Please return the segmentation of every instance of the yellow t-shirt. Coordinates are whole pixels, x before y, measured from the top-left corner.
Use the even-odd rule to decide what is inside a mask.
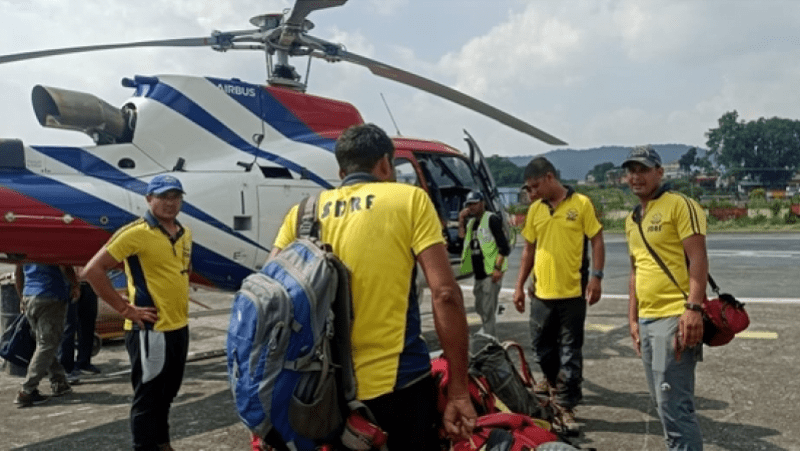
[[[117,261],[124,261],[128,287],[128,296],[131,303],[137,306],[156,306],[159,320],[153,326],[156,331],[170,331],[179,329],[188,325],[189,271],[191,258],[192,236],[190,229],[184,227],[173,242],[148,211],[145,216],[119,229],[109,240],[106,245],[106,250]],[[132,321],[125,320],[124,330],[132,330]]]
[[[411,305],[409,299],[415,257],[430,246],[444,243],[441,227],[435,208],[426,193],[420,188],[398,183],[369,182],[346,186],[322,192],[319,197],[318,212],[322,230],[321,239],[332,246],[334,252],[351,271],[354,320],[351,337],[356,378],[358,382],[358,398],[362,400],[372,399],[409,384],[429,371],[429,357],[421,335],[418,304]],[[274,243],[276,247],[283,249],[295,238],[298,206],[294,206],[288,213]]]
[[[641,222],[646,240],[667,266],[685,293],[689,293],[689,277],[683,245],[683,240],[697,234],[705,235],[707,225],[706,216],[697,202],[681,194],[668,191],[648,202]],[[682,293],[669,278],[654,259],[643,243],[640,233],[631,213],[626,219],[625,230],[630,254],[634,260],[636,271],[635,285],[640,318],[660,318],[681,315],[685,309],[684,305],[685,299]]]
[[[567,196],[553,211],[549,204],[540,199],[531,204],[528,211],[525,224],[521,234],[528,242],[536,244],[536,248],[532,273],[534,280],[534,291],[537,298],[548,300],[576,298],[582,296],[581,270],[588,271],[588,241],[603,229],[598,220],[590,198],[569,188]]]

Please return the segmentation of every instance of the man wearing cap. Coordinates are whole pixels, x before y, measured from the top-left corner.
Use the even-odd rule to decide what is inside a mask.
[[[642,359],[651,396],[655,402],[663,427],[667,447],[671,450],[703,450],[702,437],[695,410],[694,397],[696,363],[702,359],[702,344],[703,328],[702,307],[708,275],[708,263],[705,239],[707,218],[697,202],[679,193],[669,191],[662,185],[663,169],[660,157],[650,145],[635,147],[623,163],[631,190],[639,199],[640,203],[626,219],[625,230],[631,261],[629,288],[629,327],[635,349]]]
[[[496,337],[496,318],[498,306],[498,299],[503,275],[508,267],[507,257],[510,253],[510,247],[502,225],[502,219],[492,212],[486,210],[483,195],[477,191],[472,191],[467,195],[464,208],[459,214],[458,220],[459,228],[459,236],[464,242],[460,271],[462,275],[474,273],[474,286],[475,308],[482,321],[482,332]]]
[[[146,197],[149,209],[144,216],[118,230],[90,261],[81,273],[99,296],[125,317],[126,344],[131,364],[131,380],[134,392],[130,415],[134,450],[171,450],[168,420],[171,403],[180,388],[187,356],[189,339],[188,322],[189,278],[192,242],[191,231],[180,224],[176,219],[181,207],[184,191],[179,180],[172,175],[162,174],[153,178],[147,186]],[[118,265],[123,260],[128,283],[127,298],[117,293],[107,275],[107,271]]]
[[[521,313],[525,311],[525,282],[532,277],[530,324],[531,341],[536,360],[545,376],[538,391],[550,392],[560,410],[563,425],[570,433],[580,430],[575,418],[575,407],[582,399],[582,383],[584,328],[587,308],[600,300],[605,254],[602,227],[597,218],[594,206],[588,197],[574,191],[571,187],[562,185],[551,162],[542,157],[536,157],[526,166],[524,176],[527,190],[533,202],[529,208],[521,235],[526,239],[513,299],[516,309]],[[590,267],[588,255],[591,246],[592,262]]]

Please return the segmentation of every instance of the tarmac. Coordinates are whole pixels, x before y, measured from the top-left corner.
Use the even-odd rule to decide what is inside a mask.
[[[756,303],[747,305],[752,321],[749,330],[725,347],[705,348],[705,360],[698,366],[696,396],[698,413],[706,450],[800,450],[800,408],[800,383],[796,374],[800,373],[800,331],[797,325],[800,318],[796,304]],[[131,396],[128,358],[121,340],[107,341],[92,362],[104,371],[98,376],[86,376],[70,395],[51,399],[43,405],[20,409],[12,403],[23,378],[12,374],[7,367],[0,375],[0,450],[130,450],[128,415]],[[576,411],[583,430],[573,441],[581,447],[602,450],[665,450],[661,425],[649,401],[641,362],[631,346],[627,323],[627,301],[620,296],[608,296],[589,309],[584,357],[584,401]],[[228,383],[224,347],[232,294],[197,290],[191,296],[207,307],[190,304],[190,358],[180,393],[173,404],[170,418],[172,445],[177,450],[249,450],[249,434],[236,415]],[[527,315],[516,312],[511,302],[511,294],[504,289],[500,301],[503,312],[499,319],[500,340],[514,340],[527,347],[527,359],[532,364]],[[423,329],[432,351],[439,349],[427,294],[423,306]],[[475,313],[468,279],[462,288],[472,332],[478,330],[480,321]],[[41,392],[49,395],[49,383],[42,381]]]

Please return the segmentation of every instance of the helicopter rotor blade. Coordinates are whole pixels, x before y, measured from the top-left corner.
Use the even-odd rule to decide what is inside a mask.
[[[213,47],[217,50],[226,50],[231,47],[235,36],[255,33],[252,29],[247,31],[221,32],[214,32],[211,36],[205,37],[142,41],[125,43],[94,45],[72,47],[28,52],[6,55],[0,55],[0,64],[19,61],[75,53],[79,53],[106,50],[141,47],[194,47],[209,46]]]
[[[332,61],[343,60],[366,67],[374,74],[391,80],[411,86],[448,100],[491,118],[516,130],[534,137],[548,144],[555,145],[566,145],[567,143],[517,118],[475,98],[426,78],[375,60],[370,59],[347,51],[340,47],[336,47],[334,56],[330,54],[330,50],[312,52],[310,55]]]
[[[297,0],[285,22],[286,25],[297,27],[302,26],[305,19],[310,13],[316,10],[343,5],[348,0]]]

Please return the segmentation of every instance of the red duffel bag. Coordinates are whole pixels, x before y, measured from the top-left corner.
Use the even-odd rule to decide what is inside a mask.
[[[750,324],[749,316],[744,307],[744,304],[728,293],[719,294],[718,289],[716,290],[718,297],[713,299],[704,301],[703,305],[704,315],[704,333],[703,342],[709,346],[720,346],[729,343],[734,337],[738,333],[745,330]],[[712,283],[712,288],[716,285]]]

